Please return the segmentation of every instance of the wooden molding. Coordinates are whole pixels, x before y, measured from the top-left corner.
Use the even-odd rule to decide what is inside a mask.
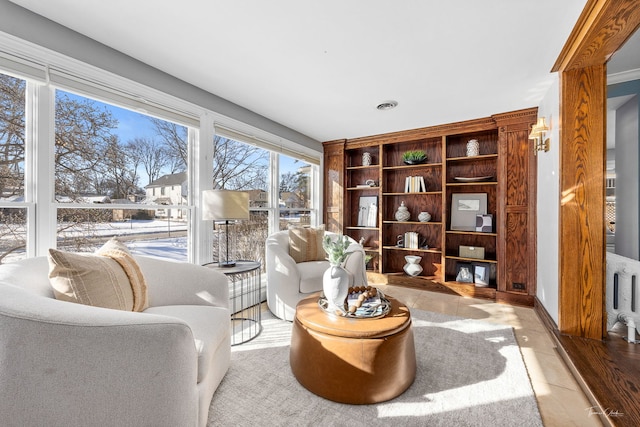
[[[640,8],[637,0],[589,0],[586,5],[578,21],[551,71],[560,71],[584,68],[596,65],[603,65],[624,43],[636,30],[640,22]]]

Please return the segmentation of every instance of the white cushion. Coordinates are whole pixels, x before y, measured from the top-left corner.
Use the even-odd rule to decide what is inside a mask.
[[[177,305],[171,306],[150,307],[143,312],[149,313],[177,318],[187,323],[193,333],[195,345],[198,357],[198,368],[197,383],[199,383],[208,375],[208,370],[212,364],[218,347],[223,343],[226,336],[230,333],[230,318],[228,310],[220,307],[207,306],[203,305],[198,306],[190,305]],[[229,327],[225,328],[216,326],[227,323]]]
[[[307,262],[296,264],[300,275],[299,291],[302,293],[313,293],[322,290],[322,279],[323,275],[330,265],[328,261],[314,261],[310,262]]]

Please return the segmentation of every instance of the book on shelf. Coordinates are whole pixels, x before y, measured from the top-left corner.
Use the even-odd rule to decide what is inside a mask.
[[[377,223],[377,196],[363,196],[359,199],[358,226],[367,227],[376,227]]]
[[[417,232],[406,232],[404,235],[404,247],[410,249],[418,249],[419,245],[419,236]]]
[[[425,182],[423,176],[407,176],[405,180],[405,193],[426,192],[426,187]]]

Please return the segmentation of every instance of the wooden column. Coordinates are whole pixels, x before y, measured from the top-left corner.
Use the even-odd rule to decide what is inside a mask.
[[[604,217],[605,206],[604,185],[606,134],[605,110],[606,102],[606,63],[612,54],[621,47],[640,25],[640,6],[637,0],[589,0],[552,70],[560,74],[560,168],[561,182],[559,228],[560,259],[559,320],[559,330],[563,333],[587,338],[600,339],[606,334],[606,316],[604,304],[606,256]]]
[[[498,287],[495,300],[505,302],[532,306],[536,292],[536,187],[537,177],[536,158],[533,153],[532,145],[528,138],[532,126],[537,120],[537,107],[493,116],[499,129],[499,172],[498,197],[500,201],[497,212],[498,238]]]
[[[605,264],[604,206],[605,200],[604,177],[606,154],[606,144],[604,140],[605,122],[606,78],[605,65],[599,65],[565,72],[561,74],[561,90],[563,95],[561,118],[560,168],[561,172],[560,231],[560,283],[559,330],[563,333],[600,340],[604,334],[603,326],[605,322],[604,316]]]

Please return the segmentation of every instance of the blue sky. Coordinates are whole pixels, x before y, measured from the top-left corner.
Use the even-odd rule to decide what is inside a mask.
[[[94,100],[100,106],[108,109],[118,122],[118,126],[113,132],[118,136],[121,143],[126,143],[136,138],[140,138],[153,139],[157,136],[154,127],[151,123],[148,116],[137,112],[98,101]],[[280,155],[280,173],[294,172],[305,163],[283,155]],[[69,92],[61,91],[72,99],[83,100],[84,98]]]

